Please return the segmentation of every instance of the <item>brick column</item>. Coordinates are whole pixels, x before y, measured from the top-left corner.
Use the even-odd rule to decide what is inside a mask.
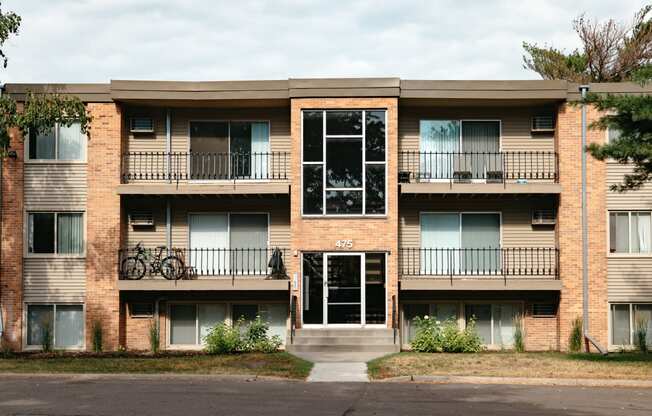
[[[115,350],[119,344],[119,317],[120,313],[119,294],[117,286],[118,276],[117,253],[121,243],[121,213],[120,198],[116,189],[120,182],[121,151],[122,147],[121,132],[122,119],[120,107],[113,103],[90,103],[88,108],[93,118],[88,145],[88,176],[87,221],[86,296],[86,344],[89,349],[92,344],[92,324],[98,319],[103,325],[104,350]]]
[[[582,265],[581,183],[581,107],[570,104],[564,104],[559,108],[556,133],[556,148],[559,154],[559,172],[562,191],[560,197],[557,230],[557,235],[560,252],[560,276],[562,284],[559,312],[560,345],[562,350],[567,349],[573,320],[578,317],[582,318],[583,304]],[[606,163],[593,159],[589,154],[587,162],[587,191],[589,247],[589,333],[606,348],[608,339],[607,271],[606,242]],[[605,139],[605,131],[588,129],[587,143],[603,143]],[[600,117],[599,112],[590,106],[587,110],[587,121],[589,125]]]
[[[1,220],[0,237],[1,241],[0,252],[0,304],[4,326],[3,339],[12,349],[18,350],[22,347],[23,287],[22,283],[23,273],[23,191],[24,181],[23,176],[24,144],[21,135],[16,131],[11,131],[10,150],[16,151],[17,159],[8,158],[2,159],[1,196]]]

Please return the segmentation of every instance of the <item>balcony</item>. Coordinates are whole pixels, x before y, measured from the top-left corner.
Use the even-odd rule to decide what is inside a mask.
[[[467,194],[472,193],[482,193],[491,194],[502,193],[537,194],[560,193],[558,181],[558,156],[556,152],[540,151],[494,152],[430,152],[404,151],[399,153],[399,180],[402,194],[451,193]]]
[[[289,290],[289,278],[285,272],[271,267],[271,261],[275,248],[167,248],[162,246],[157,248],[145,247],[139,256],[138,248],[119,249],[118,254],[119,276],[119,290]],[[178,280],[168,280],[164,278],[161,269],[167,256],[175,256],[183,266]],[[137,272],[129,272],[126,264],[132,264],[138,261]],[[287,262],[287,249],[280,249],[282,262]],[[141,275],[140,270],[144,271],[141,278],[137,278]]]
[[[278,193],[289,194],[289,174],[290,152],[276,152],[248,153],[211,152],[207,153],[175,152],[127,152],[122,155],[122,185],[118,192],[122,194],[160,194],[197,193],[201,194],[238,193],[258,193],[269,194]]]
[[[399,270],[402,290],[559,290],[561,286],[559,279],[559,249],[548,247],[511,247],[508,248],[399,248]]]

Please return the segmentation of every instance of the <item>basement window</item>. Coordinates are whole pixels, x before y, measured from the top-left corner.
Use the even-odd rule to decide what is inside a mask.
[[[533,317],[554,317],[556,314],[556,309],[554,304],[550,303],[536,303],[532,305],[532,313]]]
[[[154,308],[153,303],[143,302],[133,303],[129,304],[130,310],[130,316],[133,318],[149,318],[153,317],[154,312]]]

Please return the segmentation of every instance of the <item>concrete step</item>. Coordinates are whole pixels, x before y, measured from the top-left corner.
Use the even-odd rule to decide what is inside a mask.
[[[358,337],[373,337],[377,336],[382,337],[393,337],[393,330],[388,328],[354,328],[350,329],[346,328],[302,328],[295,331],[296,336],[317,336],[332,337],[330,336],[339,337],[351,336]]]
[[[333,345],[390,345],[394,344],[394,340],[393,336],[377,336],[373,337],[359,336],[308,336],[302,335],[300,336],[295,336],[294,341],[294,345],[325,345],[323,346]]]
[[[302,345],[294,343],[294,344],[286,345],[286,351],[291,353],[296,352],[372,352],[383,352],[387,353],[398,352],[400,349],[399,345],[390,344],[374,345],[347,344],[331,345]]]

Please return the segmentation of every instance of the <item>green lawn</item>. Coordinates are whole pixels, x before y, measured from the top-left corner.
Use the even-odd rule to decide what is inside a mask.
[[[46,357],[41,354],[19,356],[8,358],[0,358],[0,373],[138,373],[142,374],[165,373],[190,374],[275,376],[293,379],[305,379],[311,370],[312,364],[287,353],[279,352],[270,354],[256,353],[225,355],[214,355],[196,354],[148,356],[144,355],[134,356],[120,356],[114,355],[96,356],[81,354],[54,354]]]
[[[540,353],[490,352],[471,354],[421,353],[403,352],[373,360],[368,365],[370,378],[379,379],[399,376],[422,375],[447,375],[472,376],[579,378],[615,379],[629,379],[652,380],[652,354],[626,353],[616,353],[603,356],[592,354],[567,354],[550,352]]]

